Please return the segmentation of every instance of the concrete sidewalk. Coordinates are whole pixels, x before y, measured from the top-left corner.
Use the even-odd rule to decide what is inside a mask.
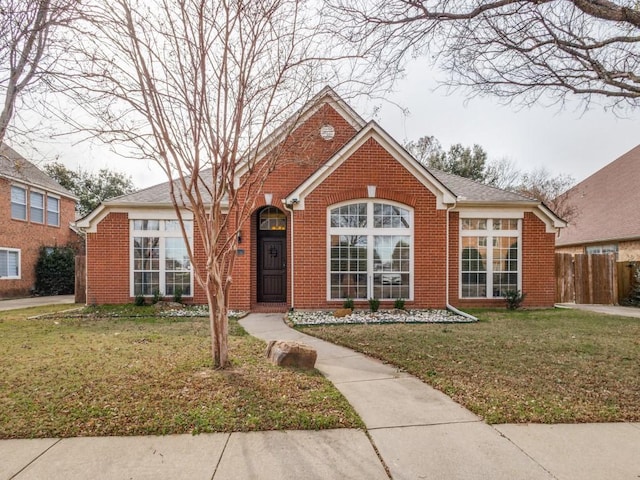
[[[325,479],[388,480],[385,466],[393,479],[475,479],[638,480],[640,476],[640,424],[518,425],[489,426],[446,396],[411,376],[356,352],[300,333],[285,326],[281,314],[251,314],[240,322],[250,333],[265,340],[286,339],[301,341],[314,346],[318,352],[317,368],[343,393],[365,422],[368,432],[348,429],[320,431],[286,431],[146,437],[116,437],[16,440],[0,440],[0,480],[48,479],[52,480],[109,479],[187,479],[191,480],[262,479],[270,480]]]
[[[317,368],[339,389],[363,419],[373,442],[394,480],[427,478],[460,479],[560,479],[564,480],[635,479],[640,478],[640,424],[538,425],[512,425],[490,426],[443,394],[415,378],[392,367],[353,351],[303,334],[288,327],[278,314],[253,314],[240,321],[244,328],[253,335],[265,340],[282,339],[301,341],[314,347],[318,352]]]
[[[46,305],[69,304],[74,304],[75,300],[74,295],[60,295],[56,296],[30,297],[5,300],[0,300],[0,311],[12,310]]]

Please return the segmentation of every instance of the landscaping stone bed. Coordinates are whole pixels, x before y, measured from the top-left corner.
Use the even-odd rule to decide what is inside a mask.
[[[325,311],[296,311],[288,313],[288,319],[292,324],[297,326],[312,325],[335,324],[370,324],[393,323],[469,323],[477,321],[445,310],[435,309],[429,310],[412,310],[408,311],[398,310],[384,310],[376,312],[362,311],[354,311],[352,314],[341,317],[334,316],[333,312]]]

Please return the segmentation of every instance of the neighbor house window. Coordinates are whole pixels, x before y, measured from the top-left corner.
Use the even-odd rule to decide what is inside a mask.
[[[30,221],[34,223],[44,223],[44,201],[45,195],[39,192],[31,191],[30,194]]]
[[[47,195],[47,224],[53,226],[60,226],[60,202],[59,198]]]
[[[20,249],[12,249],[0,248],[0,279],[20,279]]]
[[[148,296],[158,293],[169,296],[179,293],[184,296],[192,296],[193,282],[190,263],[186,244],[183,237],[179,222],[175,220],[155,220],[132,220],[132,292],[133,296],[141,295]],[[193,224],[191,220],[185,220],[185,229],[189,237],[189,242],[192,243]]]
[[[601,245],[587,246],[585,250],[587,254],[604,254],[613,253],[617,255],[618,251],[618,244],[608,244],[606,245]]]
[[[475,218],[462,218],[460,223],[461,247],[460,267],[461,281],[460,293],[462,298],[489,298],[504,297],[507,290],[520,290],[520,236],[520,220],[506,218],[485,219]]]
[[[350,203],[330,208],[328,225],[329,241],[329,263],[328,268],[329,298],[335,300],[348,298],[359,299],[377,298],[382,299],[412,298],[412,255],[413,235],[412,212],[409,208],[397,204],[371,200]]]
[[[23,220],[27,220],[27,191],[25,188],[17,186],[11,186],[11,217],[14,219]]]

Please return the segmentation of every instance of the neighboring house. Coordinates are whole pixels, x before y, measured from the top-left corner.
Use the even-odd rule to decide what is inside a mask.
[[[238,309],[337,308],[349,297],[364,307],[368,298],[380,298],[382,308],[392,307],[395,299],[404,298],[408,307],[482,306],[503,305],[506,290],[520,290],[526,293],[526,306],[549,306],[554,304],[554,243],[556,231],[565,224],[540,202],[422,166],[375,122],[366,122],[328,87],[303,109],[303,122],[286,141],[293,145],[310,145],[304,153],[294,151],[284,157],[265,182],[252,215],[241,231],[230,299],[231,306]],[[207,303],[203,291],[195,284],[169,198],[168,182],[138,192],[107,201],[76,224],[87,232],[87,303],[130,303],[137,294],[151,295],[155,289],[169,296],[179,287],[185,300],[195,303]],[[196,225],[188,225],[197,258],[202,250]],[[280,129],[270,139],[278,143]]]
[[[70,226],[75,217],[75,196],[11,148],[4,144],[0,144],[0,298],[10,298],[32,294],[35,283],[35,268],[41,247],[48,247],[65,245],[76,239],[76,233],[71,230]]]
[[[556,252],[561,253],[617,253],[617,261],[640,261],[640,146],[637,146],[581,182],[564,194],[566,201],[576,212],[575,219],[561,232],[556,240]]]

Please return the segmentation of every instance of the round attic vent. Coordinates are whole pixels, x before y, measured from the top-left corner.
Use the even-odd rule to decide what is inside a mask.
[[[329,141],[333,139],[335,135],[335,130],[333,126],[329,124],[326,124],[321,127],[320,131],[320,135],[325,141]]]

